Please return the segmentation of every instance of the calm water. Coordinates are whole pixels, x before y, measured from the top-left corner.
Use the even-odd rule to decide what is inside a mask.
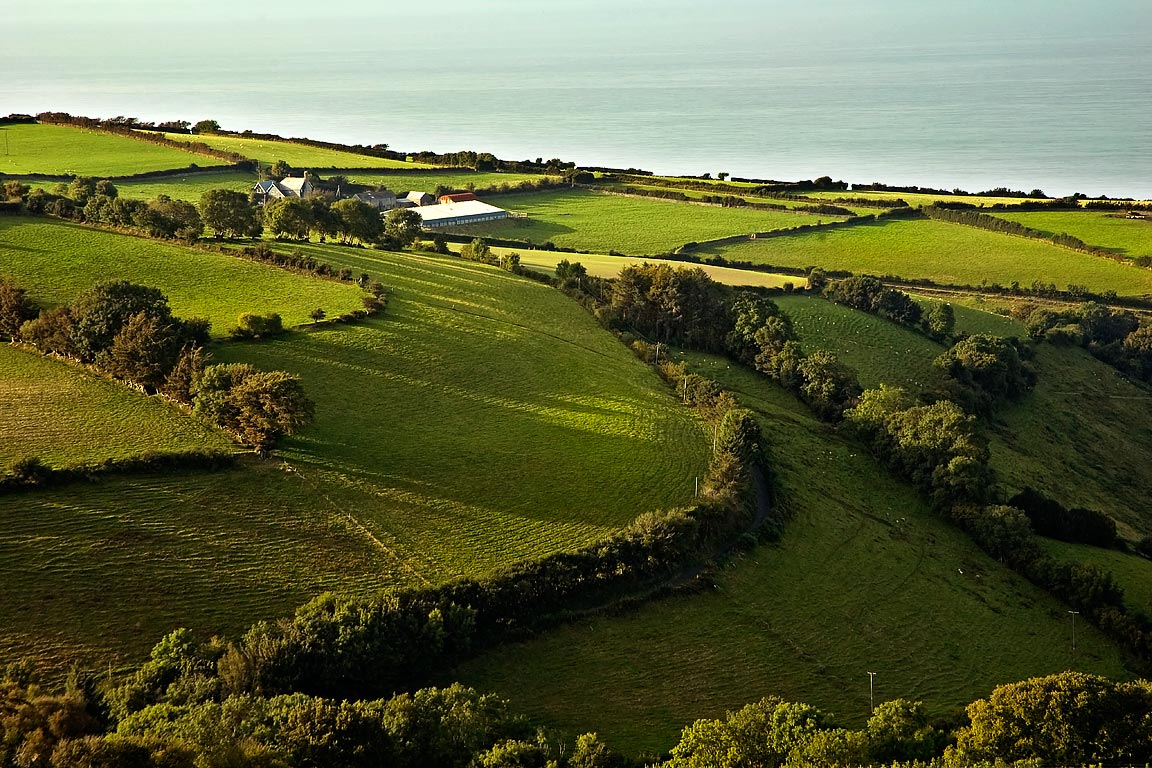
[[[6,69],[0,89],[0,113],[53,109],[105,117],[122,114],[154,119],[214,117],[225,127],[437,151],[472,148],[511,158],[560,157],[588,165],[636,166],[662,172],[715,173],[786,179],[827,175],[848,180],[984,189],[994,186],[1152,198],[1152,0],[1039,1],[825,0],[821,3],[656,0],[441,0],[421,4],[281,1],[237,10],[241,3],[206,0],[159,9],[154,1],[0,0]]]

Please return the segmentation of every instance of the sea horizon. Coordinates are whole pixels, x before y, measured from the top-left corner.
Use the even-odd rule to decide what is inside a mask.
[[[124,115],[147,121],[216,119],[222,127],[344,143],[387,144],[401,152],[480,150],[511,160],[559,157],[582,166],[635,167],[657,173],[796,180],[826,176],[856,184],[912,185],[977,192],[997,187],[1144,199],[1152,197],[1152,134],[1137,127],[1152,123],[1152,19],[1138,3],[1121,0],[1104,12],[1069,3],[1023,1],[1008,8],[978,0],[960,9],[897,0],[860,6],[835,0],[818,10],[732,0],[704,9],[687,2],[607,4],[598,0],[562,0],[533,15],[517,0],[472,4],[452,2],[388,13],[340,0],[322,17],[292,2],[280,11],[233,9],[215,0],[179,23],[180,37],[168,38],[174,12],[159,7],[145,15],[126,0],[89,19],[84,31],[52,20],[61,49],[48,58],[27,42],[50,26],[26,0],[15,0],[15,65],[0,104],[0,113],[57,111],[102,118]],[[801,49],[795,41],[816,26],[826,43],[817,50]],[[135,43],[102,57],[96,50],[130,38]],[[74,16],[85,6],[67,0]]]

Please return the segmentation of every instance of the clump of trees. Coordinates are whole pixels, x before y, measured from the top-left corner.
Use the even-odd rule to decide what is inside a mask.
[[[597,313],[601,320],[612,326],[630,328],[661,343],[674,343],[695,349],[721,351],[730,323],[725,309],[726,289],[713,281],[701,268],[673,268],[669,265],[638,264],[625,267],[613,282],[610,301]]]
[[[41,311],[36,318],[24,321],[12,338],[47,353],[72,358],[151,393],[159,393],[190,408],[264,454],[282,437],[296,432],[311,420],[314,404],[304,395],[299,377],[281,371],[261,372],[246,366],[208,366],[209,322],[199,319],[184,320],[173,316],[166,297],[160,290],[123,281],[105,281],[80,294],[70,305]],[[247,315],[241,318],[242,326],[255,335],[254,328],[265,334],[280,326],[279,315]],[[23,296],[12,284],[0,283],[0,308],[5,294]],[[5,316],[9,319],[29,312],[26,305]]]
[[[1034,531],[1039,535],[1064,541],[1108,548],[1114,547],[1119,544],[1116,522],[1104,512],[1079,507],[1069,508],[1031,488],[1026,488],[1007,502],[1026,514]]]
[[[994,405],[1005,401],[1018,399],[1031,390],[1036,380],[1035,370],[1023,357],[1030,354],[1031,350],[1016,339],[987,335],[973,335],[959,341],[935,360],[933,365],[944,373],[947,378],[945,390],[952,399],[969,405],[970,409],[988,413]]]
[[[875,277],[863,275],[841,279],[829,281],[823,291],[824,296],[834,302],[886,318],[894,322],[915,327],[921,322],[922,308],[905,293],[885,286]]]
[[[1128,310],[1115,310],[1091,301],[1070,309],[1061,310],[1025,306],[1019,314],[1024,321],[1029,334],[1032,338],[1060,345],[1082,346],[1099,359],[1142,381],[1152,382],[1152,322],[1142,320]]]
[[[1152,703],[1152,687],[1146,681],[1118,682],[1075,671],[998,686],[991,695],[967,706],[968,723],[951,732],[929,720],[921,703],[900,699],[876,706],[864,728],[855,730],[839,727],[831,716],[811,706],[768,697],[718,719],[699,720],[686,728],[663,768],[734,768],[753,765],[780,768],[820,765],[858,766],[871,765],[940,765],[956,768],[1004,763],[1055,766],[1087,764],[1139,765],[1152,759],[1152,735],[1146,718]]]
[[[283,371],[260,371],[247,364],[209,365],[195,378],[190,390],[194,412],[235,435],[262,454],[267,454],[280,438],[294,434],[312,421],[315,405],[305,394],[300,377]]]
[[[34,214],[47,214],[76,221],[98,223],[113,227],[140,231],[151,237],[192,241],[198,238],[203,230],[203,222],[195,205],[163,195],[149,201],[120,197],[116,188],[110,181],[79,176],[69,184],[59,184],[52,193],[40,188],[29,190],[22,196],[25,210]]]
[[[216,238],[256,238],[262,235],[264,227],[262,209],[251,200],[250,195],[234,190],[216,189],[206,191],[201,197],[199,209],[205,227],[212,230]]]
[[[991,489],[991,471],[988,466],[989,454],[986,442],[978,433],[975,419],[953,402],[943,399],[929,405],[918,404],[902,389],[881,384],[880,388],[864,391],[856,405],[845,413],[846,422],[861,440],[894,471],[909,480],[942,507],[961,501],[984,501]]]

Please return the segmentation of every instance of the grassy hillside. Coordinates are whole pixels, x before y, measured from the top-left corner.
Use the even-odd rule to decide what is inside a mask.
[[[319,306],[334,314],[360,308],[362,291],[355,285],[290,273],[276,268],[196,248],[114,233],[44,218],[0,217],[0,271],[28,290],[37,301],[48,304],[65,303],[101,279],[125,279],[162,289],[168,296],[175,315],[211,319],[214,333],[225,334],[243,312],[280,312],[286,325],[310,322],[308,313]]]
[[[1051,555],[1061,559],[1094,564],[1110,572],[1124,591],[1126,604],[1129,609],[1136,610],[1146,615],[1152,615],[1152,561],[1135,554],[1084,545],[1072,544],[1049,539],[1042,539],[1043,545]]]
[[[317,401],[316,424],[282,451],[304,473],[355,497],[368,526],[380,526],[422,555],[437,578],[463,575],[589,541],[645,511],[686,502],[706,462],[706,441],[699,425],[645,368],[573,303],[554,290],[483,266],[451,260],[315,245],[311,250],[380,276],[393,291],[387,317],[354,327],[340,327],[266,344],[228,348],[222,356],[298,372]]]
[[[997,283],[1008,287],[1014,280],[1026,287],[1038,280],[1063,288],[1070,284],[1084,285],[1097,292],[1112,290],[1124,295],[1152,293],[1152,272],[1030,239],[1011,236],[935,220],[896,220],[841,229],[756,240],[700,251],[700,256],[719,255],[731,260],[791,267],[819,266],[828,269],[913,278],[928,278],[942,284],[980,285]]]
[[[869,388],[884,383],[904,387],[914,393],[930,388],[940,380],[931,364],[935,357],[944,352],[944,347],[917,333],[884,319],[818,298],[803,296],[780,296],[773,300],[793,318],[795,330],[806,349],[825,349],[836,354],[839,359],[857,372],[862,386]]]
[[[59,467],[137,455],[146,451],[173,452],[204,448],[227,449],[232,441],[169,405],[77,368],[9,345],[0,345],[0,420],[0,468],[24,457],[35,456],[50,465]]]
[[[860,725],[868,715],[868,671],[876,672],[877,702],[901,696],[924,700],[935,715],[952,711],[1000,683],[1072,667],[1105,674],[1124,675],[1123,661],[1107,640],[1087,627],[1078,628],[1079,655],[1073,661],[1065,608],[978,551],[964,535],[933,516],[908,487],[891,479],[868,455],[812,419],[790,395],[721,359],[696,358],[696,367],[736,390],[761,416],[784,501],[796,515],[779,546],[762,546],[736,559],[718,574],[716,588],[703,594],[666,599],[624,614],[583,620],[542,637],[482,656],[459,671],[464,683],[501,692],[518,707],[571,734],[595,728],[611,745],[629,752],[665,750],[675,743],[680,727],[700,717],[714,717],[769,693],[812,703],[837,714],[843,722]]]
[[[239,136],[230,136],[203,134],[190,136],[182,134],[169,133],[164,136],[179,141],[203,143],[213,148],[238,153],[247,158],[271,164],[278,160],[283,160],[295,168],[314,170],[337,168],[394,168],[431,167],[425,165],[318,147],[287,141],[266,140]]]
[[[6,142],[6,153],[0,156],[0,174],[70,174],[103,177],[126,175],[165,169],[183,168],[193,164],[204,166],[225,165],[218,159],[98,131],[65,126],[29,124],[0,125],[0,142]]]
[[[656,199],[619,196],[582,190],[562,190],[500,197],[499,206],[515,212],[525,213],[528,218],[513,218],[452,229],[451,231],[479,236],[522,239],[540,243],[551,241],[558,245],[598,252],[614,250],[629,254],[665,253],[689,242],[814,223],[816,219],[809,215],[782,211],[765,211],[697,205]]]
[[[947,296],[947,301],[953,308],[955,320],[955,329],[956,333],[1025,337],[1026,331],[1023,324],[1015,319],[995,312],[992,307],[982,296],[977,295],[961,296]],[[944,297],[912,294],[913,298],[923,307],[926,312],[936,305],[945,301]]]
[[[5,584],[6,598],[0,601],[0,659],[32,658],[50,674],[62,675],[74,662],[98,671],[126,661],[139,662],[162,635],[183,625],[206,637],[214,633],[237,634],[257,620],[285,615],[320,591],[331,590],[365,594],[395,583],[412,583],[416,579],[393,547],[372,538],[349,514],[291,472],[267,463],[226,472],[125,477],[99,483],[0,497],[0,581]]]
[[[0,580],[17,596],[0,606],[0,652],[29,653],[59,671],[71,652],[91,661],[106,655],[135,658],[176,624],[201,632],[236,631],[256,620],[277,617],[322,589],[365,592],[391,585],[432,583],[587,544],[646,511],[687,503],[706,464],[708,442],[701,427],[655,376],[568,298],[551,289],[489,267],[447,259],[312,244],[313,254],[374,274],[392,289],[388,316],[357,325],[302,332],[265,344],[218,346],[217,360],[243,360],[298,372],[317,406],[315,423],[279,450],[280,461],[216,475],[121,480],[27,496],[0,497],[0,513],[7,527],[0,540]]]
[[[1125,219],[1123,212],[1084,210],[1085,211],[1037,212],[992,212],[995,216],[1017,222],[1049,234],[1067,233],[1079,238],[1087,244],[1107,248],[1131,258],[1142,256],[1152,256],[1152,221],[1140,219]]]
[[[1103,510],[1119,520],[1123,533],[1132,538],[1152,532],[1152,513],[1146,504],[1152,492],[1152,390],[1124,379],[1114,369],[1092,358],[1082,349],[1043,345],[1039,346],[1035,362],[1040,376],[1035,391],[1019,403],[997,411],[999,426],[993,431],[992,465],[1010,490],[1032,485],[1068,506],[1083,506]]]

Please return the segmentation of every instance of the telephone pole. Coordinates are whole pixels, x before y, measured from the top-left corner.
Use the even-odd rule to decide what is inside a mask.
[[[1066,612],[1072,616],[1072,653],[1074,659],[1076,655],[1076,618],[1079,613],[1078,611],[1070,610]]]
[[[870,711],[870,715],[874,710],[874,677],[876,673],[870,671],[866,673],[869,675],[869,689]]]

